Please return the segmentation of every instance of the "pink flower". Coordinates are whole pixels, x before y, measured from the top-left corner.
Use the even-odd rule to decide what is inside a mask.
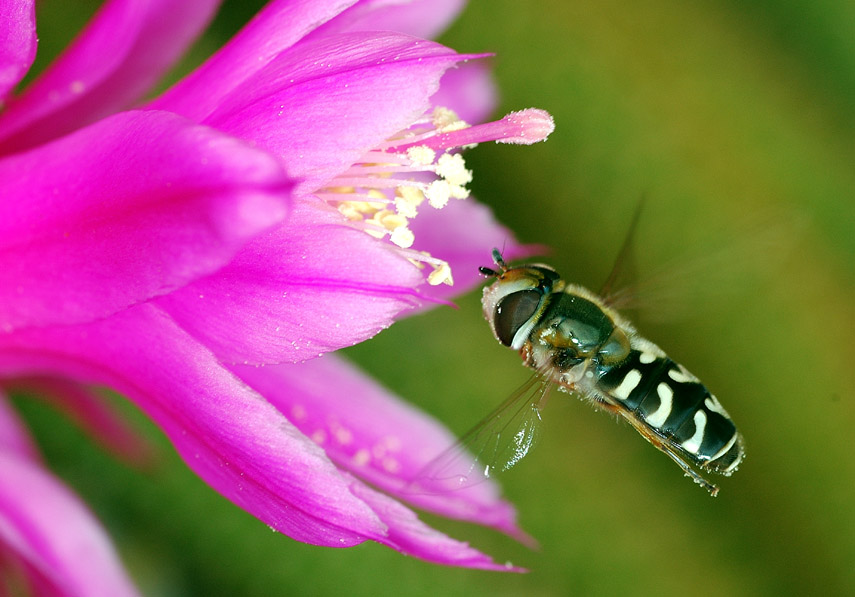
[[[549,115],[531,109],[482,126],[467,126],[449,108],[478,120],[491,102],[486,75],[477,65],[443,73],[471,58],[409,34],[431,34],[454,14],[458,3],[385,7],[382,2],[274,1],[210,60],[162,96],[134,111],[120,112],[144,93],[208,20],[217,2],[198,0],[182,2],[113,0],[105,5],[65,54],[0,112],[0,374],[5,386],[32,383],[102,432],[125,441],[88,387],[102,384],[123,393],[158,423],[191,468],[219,492],[273,528],[302,542],[341,547],[373,540],[432,562],[504,570],[478,551],[424,526],[394,495],[441,514],[486,524],[520,537],[512,509],[488,483],[451,494],[412,496],[406,488],[426,462],[454,440],[440,425],[390,395],[344,361],[324,353],[368,339],[406,311],[447,298],[453,270],[458,291],[476,282],[476,266],[494,244],[521,251],[482,205],[463,199],[470,175],[455,150],[485,140],[531,144],[553,130]],[[41,467],[26,432],[2,402],[0,426],[9,430],[0,444],[0,555],[21,563],[36,583],[61,593],[134,594],[100,530],[76,499]],[[7,97],[33,60],[35,40],[33,4],[0,0],[5,30],[0,37],[0,93]],[[86,552],[69,548],[72,535],[87,543]],[[25,479],[31,489],[4,487],[11,479]],[[29,491],[40,491],[45,500],[25,503]],[[370,490],[360,478],[387,492]]]

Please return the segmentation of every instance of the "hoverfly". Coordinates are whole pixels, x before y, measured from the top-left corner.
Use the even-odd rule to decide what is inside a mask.
[[[580,286],[564,281],[554,269],[540,263],[508,267],[497,248],[491,253],[497,269],[482,267],[480,273],[496,280],[484,290],[482,301],[484,314],[497,341],[519,352],[526,366],[535,371],[533,377],[469,433],[453,449],[430,464],[426,475],[461,487],[483,480],[497,470],[508,470],[527,454],[538,434],[541,410],[552,386],[585,399],[595,407],[616,414],[631,424],[643,437],[677,463],[684,473],[715,496],[719,489],[691,467],[728,476],[734,472],[744,458],[743,441],[734,424],[715,396],[692,374],[667,356],[658,346],[639,335],[633,326],[613,308],[609,301]],[[461,462],[466,462],[467,471],[461,474]]]

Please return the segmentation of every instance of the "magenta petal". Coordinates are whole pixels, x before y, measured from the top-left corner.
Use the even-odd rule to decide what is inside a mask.
[[[207,117],[230,91],[266,65],[283,51],[302,39],[305,35],[352,4],[356,0],[273,0],[228,43],[200,67],[151,103],[150,107],[172,111],[198,121]]]
[[[8,94],[21,79],[30,67],[34,59],[37,45],[34,0],[0,0],[0,101],[4,100]]]
[[[486,206],[471,199],[465,201],[453,200],[440,211],[426,206],[421,208],[418,217],[413,220],[410,226],[415,235],[415,249],[424,251],[451,264],[454,286],[441,285],[421,288],[423,295],[436,299],[446,299],[458,295],[484,283],[484,277],[478,273],[478,266],[492,266],[491,249],[498,247],[508,261],[533,254],[540,247],[532,246],[519,246],[511,231],[496,221],[490,209]]]
[[[392,323],[395,315],[420,303],[413,289],[422,281],[422,272],[388,246],[359,230],[349,227],[342,214],[319,201],[308,198],[296,201],[290,217],[275,229],[253,240],[225,267],[214,274],[158,299],[159,304],[173,316],[179,324],[205,343],[224,362],[251,364],[301,361],[367,339]]]
[[[466,58],[438,44],[391,33],[350,33],[301,44],[276,60],[233,92],[204,123],[265,147],[282,158],[290,175],[308,180],[299,186],[299,190],[309,192],[317,189],[395,133],[407,128],[431,106],[428,99],[438,88],[440,78],[445,70]]]
[[[8,386],[49,402],[89,433],[94,439],[127,461],[136,464],[148,463],[153,455],[153,449],[143,436],[139,435],[110,405],[107,400],[93,389],[66,379],[49,377],[17,379]]]
[[[490,66],[484,61],[480,60],[465,63],[456,68],[448,70],[442,77],[439,91],[430,98],[433,106],[450,108],[464,121],[468,123],[477,123],[484,122],[495,109],[497,102],[497,90],[491,74]]]
[[[300,364],[258,367],[236,366],[231,369],[290,419],[303,433],[317,441],[335,463],[383,490],[439,514],[491,526],[526,541],[524,533],[516,526],[514,508],[499,497],[497,486],[490,481],[443,493],[414,492],[411,484],[431,460],[455,443],[454,436],[430,416],[399,400],[348,363],[331,355]]]
[[[132,104],[157,81],[208,23],[220,0],[155,0],[144,2],[129,0],[112,0],[104,5],[89,24],[59,58],[19,97],[8,105],[0,117],[0,145],[2,152],[19,151],[55,138]]]
[[[91,514],[66,487],[31,460],[20,458],[5,452],[0,452],[0,543],[26,565],[34,575],[33,583],[45,590],[45,594],[67,596],[117,597],[138,594],[124,571],[106,534]]]
[[[218,132],[167,113],[150,111],[119,114],[36,150],[0,160],[0,328],[6,331],[26,326],[87,321],[170,290],[222,266],[246,240],[282,219],[286,213],[287,183],[278,163],[270,156]]]
[[[0,388],[0,454],[7,454],[35,462],[40,460],[38,449],[23,423],[11,406],[2,388]]]
[[[310,37],[326,36],[344,31],[394,31],[428,39],[435,38],[455,19],[465,5],[465,0],[413,0],[402,2],[389,2],[389,0],[362,0],[313,32]]]
[[[350,493],[349,484],[320,448],[305,437],[272,406],[221,366],[210,352],[174,324],[164,313],[149,305],[139,305],[98,322],[82,326],[28,330],[0,336],[0,376],[64,375],[80,382],[105,384],[127,396],[149,415],[167,435],[189,467],[217,491],[276,530],[306,543],[345,547],[385,534],[385,527],[368,506]]]
[[[457,541],[421,522],[413,512],[400,503],[385,495],[377,492],[354,479],[351,490],[354,494],[371,506],[388,528],[387,536],[379,542],[399,551],[433,563],[471,568],[525,573],[525,569],[514,567],[511,563],[497,564],[492,559],[463,542]]]

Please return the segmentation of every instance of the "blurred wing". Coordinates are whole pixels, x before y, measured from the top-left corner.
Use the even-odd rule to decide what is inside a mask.
[[[645,198],[643,195],[637,205],[620,250],[610,273],[607,279],[601,288],[599,294],[608,305],[616,305],[625,293],[624,289],[632,286],[636,277],[635,238],[642,210],[645,203]]]
[[[641,315],[648,320],[664,319],[674,321],[695,314],[698,307],[713,300],[728,300],[736,289],[750,287],[757,273],[778,269],[796,244],[791,231],[800,229],[799,222],[776,212],[749,213],[728,224],[728,228],[706,233],[715,239],[711,245],[676,256],[638,275],[635,254],[636,236],[641,213],[645,202],[643,198],[637,206],[631,224],[612,270],[600,293],[605,304],[621,312],[630,309],[640,312],[630,317],[635,320]]]
[[[426,465],[411,484],[415,492],[439,493],[456,490],[478,484],[498,473],[510,469],[526,456],[540,435],[541,412],[551,385],[541,374],[535,374],[500,405],[452,446]]]

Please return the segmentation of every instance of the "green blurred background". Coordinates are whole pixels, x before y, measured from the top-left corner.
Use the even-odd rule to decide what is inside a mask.
[[[848,0],[772,2],[712,0],[575,3],[564,0],[474,0],[441,41],[463,52],[493,51],[502,112],[535,106],[551,111],[558,127],[548,142],[530,148],[487,144],[467,154],[476,177],[472,190],[523,240],[552,246],[548,260],[568,278],[596,289],[606,277],[640,196],[648,197],[636,247],[640,275],[670,267],[681,273],[666,280],[684,297],[647,306],[638,312],[639,329],[713,388],[746,436],[748,458],[736,476],[721,480],[721,495],[713,500],[627,426],[557,393],[548,406],[543,440],[526,461],[501,479],[507,496],[518,506],[522,525],[542,543],[535,552],[491,531],[425,515],[428,522],[496,557],[531,569],[525,576],[436,567],[370,543],[346,551],[306,546],[276,534],[214,493],[183,466],[155,428],[119,404],[162,449],[156,465],[144,471],[126,468],[39,402],[17,401],[34,428],[52,467],[81,494],[107,526],[145,595],[392,595],[477,594],[842,595],[855,593],[855,428],[853,399],[855,348],[855,4]],[[478,291],[459,299],[459,309],[444,308],[402,322],[348,354],[392,389],[462,433],[527,377],[518,356],[495,343],[480,313]],[[88,14],[88,3],[42,2],[40,64],[58,51]],[[261,3],[232,1],[184,67],[185,71],[223,42]]]

